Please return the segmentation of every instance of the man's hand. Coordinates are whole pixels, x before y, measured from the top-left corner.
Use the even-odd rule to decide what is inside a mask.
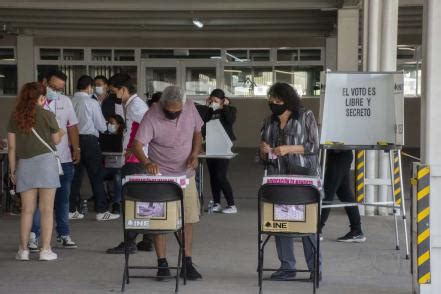
[[[290,153],[290,151],[289,146],[285,145],[281,145],[283,146],[279,146],[273,149],[273,153],[278,156],[284,156],[289,153]]]
[[[148,173],[148,174],[155,175],[159,174],[159,166],[156,164],[152,162],[150,162],[146,164],[145,167]]]
[[[187,167],[188,169],[192,169],[193,170],[197,168],[199,163],[198,157],[199,156],[191,154],[193,155],[190,155],[188,159],[187,160]]]
[[[78,148],[73,148],[72,155],[72,160],[74,164],[78,164],[80,161],[81,156],[80,153],[80,149]]]

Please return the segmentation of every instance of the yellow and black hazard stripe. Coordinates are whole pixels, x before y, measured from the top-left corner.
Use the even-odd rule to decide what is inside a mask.
[[[395,204],[399,206],[401,205],[402,198],[402,194],[401,187],[402,187],[401,182],[401,176],[399,158],[398,152],[391,151],[389,152],[393,152],[393,180],[394,178],[393,185],[393,192]]]
[[[419,284],[429,284],[431,280],[430,265],[430,225],[429,221],[430,217],[430,170],[428,166],[420,165],[417,170],[417,254],[418,276],[418,280]]]
[[[359,204],[360,203],[364,202],[365,196],[365,151],[363,150],[358,150],[357,152],[356,150],[355,171],[355,182],[356,200]]]

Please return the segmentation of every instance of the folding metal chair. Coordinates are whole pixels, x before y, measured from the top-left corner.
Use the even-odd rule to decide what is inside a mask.
[[[185,247],[184,224],[184,216],[183,193],[182,189],[178,184],[171,182],[151,182],[143,181],[141,182],[127,182],[123,187],[123,218],[124,244],[127,244],[128,240],[127,234],[129,230],[134,232],[143,234],[146,233],[153,235],[164,234],[169,234],[173,233],[179,245],[178,262],[176,267],[168,267],[168,269],[172,270],[176,269],[176,275],[171,277],[176,279],[175,292],[177,293],[179,289],[179,275],[181,267],[182,258],[184,255]],[[126,228],[126,201],[145,202],[160,202],[166,204],[168,202],[179,201],[181,214],[180,217],[181,227],[175,230],[164,230],[134,229]],[[150,276],[130,275],[129,270],[134,269],[158,269],[158,266],[129,266],[129,246],[125,246],[125,261],[123,275],[122,287],[121,291],[124,292],[125,288],[125,284],[129,284],[131,278],[157,278],[157,276]],[[185,264],[182,265],[184,272],[184,286],[186,283],[185,272],[186,268]]]
[[[271,236],[280,236],[297,238],[306,237],[315,237],[317,241],[317,247],[312,246],[314,250],[314,268],[312,271],[308,270],[296,270],[296,272],[308,272],[313,273],[314,278],[313,283],[313,292],[316,293],[316,290],[319,286],[319,272],[320,240],[319,236],[320,216],[320,192],[316,187],[307,185],[293,185],[271,184],[263,184],[259,190],[258,199],[258,271],[259,293],[262,293],[263,271],[275,271],[280,269],[263,268],[264,260],[264,249]],[[293,231],[285,232],[271,232],[264,230],[262,225],[263,207],[262,203],[267,203],[275,205],[307,205],[316,204],[314,214],[309,214],[305,212],[305,226],[313,224],[314,229],[310,230],[306,233],[302,233]],[[263,241],[263,235],[267,236]]]

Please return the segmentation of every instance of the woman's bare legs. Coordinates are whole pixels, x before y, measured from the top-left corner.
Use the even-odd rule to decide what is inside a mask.
[[[32,189],[21,193],[21,206],[20,239],[20,250],[28,250],[28,245],[29,237],[32,225],[33,217],[36,208],[37,200],[37,189]]]
[[[54,202],[56,189],[38,189],[39,193],[39,207],[41,215],[41,246],[42,250],[47,250],[51,248],[50,244],[52,235],[53,225],[53,220]]]

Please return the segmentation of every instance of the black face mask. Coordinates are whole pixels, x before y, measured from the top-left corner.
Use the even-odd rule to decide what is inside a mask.
[[[269,103],[269,108],[270,106],[271,111],[273,114],[278,116],[284,113],[287,109],[286,105],[284,104],[278,105],[280,104]]]
[[[163,111],[167,119],[172,120],[176,120],[174,119],[178,118],[182,111],[172,112],[169,111],[165,109],[163,109]]]

